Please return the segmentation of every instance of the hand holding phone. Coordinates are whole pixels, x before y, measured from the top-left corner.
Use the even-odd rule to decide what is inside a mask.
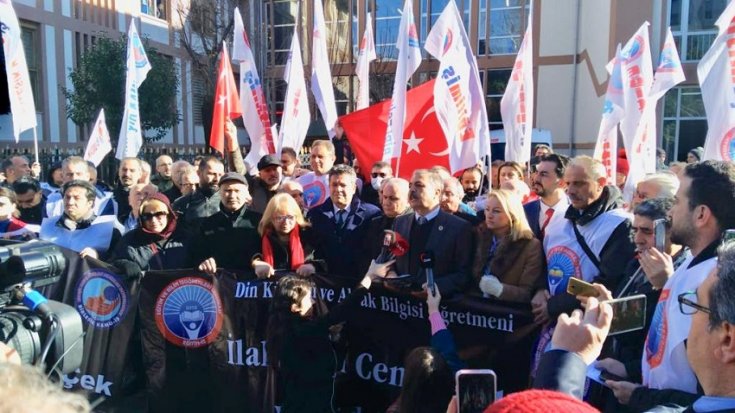
[[[613,308],[613,317],[608,336],[614,335],[637,330],[643,329],[645,325],[646,313],[646,296],[642,294],[606,301]]]
[[[461,369],[456,374],[456,390],[457,404],[458,408],[457,413],[483,413],[487,407],[495,401],[497,389],[497,377],[494,371],[483,369]]]
[[[665,252],[666,238],[666,219],[657,219],[653,221],[654,239],[654,245],[657,250],[661,252]]]
[[[567,292],[574,296],[595,297],[599,297],[599,291],[590,283],[584,281],[578,278],[573,277],[568,279]]]

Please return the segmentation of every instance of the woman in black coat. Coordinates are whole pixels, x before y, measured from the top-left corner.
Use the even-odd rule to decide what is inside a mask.
[[[159,192],[152,195],[141,203],[138,226],[124,235],[116,246],[112,263],[121,268],[130,276],[135,270],[139,274],[144,271],[174,269],[184,268],[186,261],[186,234],[177,229],[177,219],[167,197]]]

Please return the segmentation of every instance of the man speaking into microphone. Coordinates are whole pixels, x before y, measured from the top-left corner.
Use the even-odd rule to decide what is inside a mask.
[[[472,254],[472,228],[468,222],[440,210],[439,206],[443,185],[442,178],[436,173],[426,170],[415,170],[410,183],[409,202],[414,213],[396,217],[393,227],[394,231],[407,240],[409,245],[408,252],[404,255],[396,258],[393,277],[408,274],[420,277],[417,282],[418,287],[426,281],[424,271],[421,271],[421,254],[427,251],[433,251],[433,270],[436,284],[442,296],[447,296],[464,290],[469,283]]]

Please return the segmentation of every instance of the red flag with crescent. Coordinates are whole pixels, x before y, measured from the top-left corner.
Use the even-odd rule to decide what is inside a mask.
[[[447,142],[434,110],[434,94],[433,89],[435,81],[431,80],[408,91],[406,101],[406,113],[400,161],[399,176],[410,180],[414,170],[441,166],[449,169],[449,163]],[[356,111],[339,118],[351,147],[357,158],[368,182],[372,164],[382,159],[388,116],[391,100],[388,99],[362,110]],[[396,171],[396,161],[394,157],[392,168]]]

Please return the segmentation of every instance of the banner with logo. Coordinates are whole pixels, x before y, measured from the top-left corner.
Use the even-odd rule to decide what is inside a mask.
[[[139,281],[118,275],[113,268],[102,262],[94,259],[81,259],[76,252],[61,248],[67,263],[66,269],[58,282],[42,289],[42,293],[49,299],[59,301],[74,307],[80,315],[85,334],[75,346],[82,346],[84,352],[81,367],[71,374],[65,374],[61,377],[64,389],[86,394],[91,400],[100,398],[109,399],[117,399],[145,388],[142,374],[140,347],[132,345],[137,314]]]
[[[146,374],[148,379],[151,411],[236,411],[257,412],[270,411],[264,406],[279,405],[278,394],[273,395],[273,375],[269,373],[266,340],[269,305],[276,284],[274,280],[244,280],[232,274],[211,277],[181,270],[148,273],[142,282],[139,308]],[[398,396],[404,375],[403,360],[412,348],[429,345],[430,329],[425,303],[408,295],[393,294],[376,284],[355,309],[341,334],[342,340],[335,347],[338,360],[335,406],[349,410],[359,406],[365,411],[383,411]],[[456,340],[461,357],[473,360],[473,367],[495,367],[499,359],[514,361],[512,374],[500,374],[502,381],[510,376],[527,377],[527,365],[522,362],[531,352],[518,344],[529,338],[535,329],[529,307],[491,301],[477,296],[457,296],[442,302],[441,312]],[[326,307],[337,305],[351,293],[357,281],[330,276],[314,276],[316,287],[312,294]]]
[[[135,26],[135,20],[132,20],[129,26],[127,51],[126,68],[125,105],[116,153],[116,158],[121,160],[127,157],[136,157],[143,143],[140,114],[138,100],[138,89],[146,78],[151,66],[142,43]]]

